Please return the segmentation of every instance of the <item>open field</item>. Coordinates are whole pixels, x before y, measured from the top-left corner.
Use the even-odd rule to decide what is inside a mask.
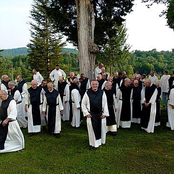
[[[120,129],[118,131],[117,136],[113,137],[107,134],[107,141],[105,145],[93,151],[89,151],[88,143],[88,139],[85,121],[85,119],[80,129],[75,129],[71,127],[69,122],[64,122],[62,125],[61,139],[56,139],[55,137],[43,132],[32,137],[28,137],[27,130],[23,130],[25,137],[26,147],[23,152],[19,152],[4,154],[0,154],[0,173],[101,173],[153,173],[168,173],[174,173],[174,132],[165,127],[166,117],[166,110],[162,110],[162,126],[155,128],[155,134],[148,134],[140,129],[139,125],[133,125],[131,131]]]

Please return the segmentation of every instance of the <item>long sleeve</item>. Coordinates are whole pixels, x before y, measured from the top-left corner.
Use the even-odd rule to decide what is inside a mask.
[[[64,91],[65,97],[65,101],[69,101],[70,98],[70,94],[69,85],[67,84]]]
[[[28,91],[27,90],[27,95],[26,93],[24,100],[25,98],[25,103],[26,105],[30,104],[30,95]]]
[[[103,92],[102,101],[103,115],[108,116],[109,116],[108,106],[107,101],[107,100],[105,92]]]
[[[89,98],[86,92],[83,97],[81,105],[82,111],[84,116],[86,116],[90,114],[89,112],[90,108],[89,102]]]
[[[171,89],[169,97],[168,104],[174,106],[174,89]]]
[[[47,105],[47,100],[45,95],[44,94],[43,106],[42,107],[42,111],[44,111],[45,113]]]
[[[91,87],[89,78],[86,86],[86,90],[90,89]]]
[[[19,91],[17,89],[15,93],[14,92],[14,97],[13,97],[16,102],[20,102],[21,100],[21,95]]]
[[[16,120],[17,114],[17,109],[15,100],[11,100],[7,109],[8,117],[6,118],[9,118],[13,120]]]
[[[65,80],[66,78],[66,74],[62,69],[61,71],[64,78]]]
[[[155,89],[155,90],[149,102],[149,103],[154,104],[156,100],[157,96],[157,89]]]
[[[54,70],[50,73],[50,77],[51,81],[52,81],[56,80],[54,78]]]
[[[62,101],[60,95],[60,93],[57,98],[59,105],[59,107],[60,111],[64,109],[63,106]]]
[[[74,101],[76,108],[80,108],[80,95],[78,90],[74,89],[74,91],[73,89],[71,93],[72,95],[72,100]]]
[[[144,87],[141,91],[141,103],[142,105],[145,101],[145,89]]]
[[[25,83],[22,88],[22,93],[21,94],[22,98],[25,98],[25,95],[27,95],[27,84]]]

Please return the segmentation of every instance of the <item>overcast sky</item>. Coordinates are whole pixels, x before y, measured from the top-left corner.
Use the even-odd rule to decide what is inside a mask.
[[[141,4],[141,0],[136,0],[135,4],[133,8],[133,12],[129,14],[126,18],[126,27],[128,30],[128,38],[127,43],[131,45],[131,50],[150,50],[155,48],[160,51],[161,50],[171,50],[174,46],[174,31],[167,26],[165,17],[159,17],[160,13],[165,7],[162,5],[154,5],[149,9],[143,4]],[[30,30],[29,32],[30,27],[28,23],[31,19],[29,18],[32,0],[1,0],[0,3],[0,49],[24,47],[29,43],[30,37]]]

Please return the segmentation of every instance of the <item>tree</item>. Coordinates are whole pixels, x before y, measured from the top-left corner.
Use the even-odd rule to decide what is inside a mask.
[[[31,16],[32,22],[30,22],[31,28],[31,34],[32,40],[31,38],[29,45],[28,43],[29,52],[28,57],[29,55],[29,62],[31,66],[32,70],[34,68],[41,72],[42,75],[47,79],[49,78],[49,74],[52,68],[53,69],[54,68],[56,64],[60,64],[62,60],[62,54],[61,52],[63,47],[65,43],[61,42],[62,37],[53,27],[53,23],[48,17],[45,10],[44,6],[49,6],[49,0],[34,0],[34,4],[32,5]]]
[[[69,40],[78,46],[79,52],[79,58],[80,72],[82,72],[92,80],[93,76],[96,55],[99,51],[98,46],[94,43],[97,43],[100,47],[107,42],[108,39],[115,35],[115,32],[113,28],[115,22],[120,26],[124,20],[123,17],[129,12],[130,12],[133,5],[133,0],[121,0],[117,1],[109,0],[70,0],[66,1],[62,0],[52,0],[51,7],[46,9],[50,17],[55,20],[56,26],[58,31],[60,31],[67,36]],[[95,38],[94,35],[94,30],[95,32]]]
[[[104,46],[102,51],[98,59],[103,62],[105,62],[105,66],[106,65],[110,67],[110,74],[112,74],[112,68],[113,66],[117,67],[117,72],[119,68],[120,67],[122,66],[124,62],[126,62],[127,59],[130,55],[130,51],[129,53],[130,46],[127,44],[126,43],[127,38],[126,34],[126,30],[124,26],[117,26],[115,23],[114,30],[118,30],[117,31],[116,35],[112,37],[112,38],[108,40],[108,43]]]

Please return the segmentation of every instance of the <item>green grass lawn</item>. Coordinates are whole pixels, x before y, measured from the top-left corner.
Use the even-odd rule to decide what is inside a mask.
[[[155,128],[155,134],[149,134],[141,130],[139,126],[134,124],[132,126],[131,131],[119,129],[116,137],[107,135],[106,145],[100,147],[93,151],[89,151],[88,138],[85,121],[85,119],[80,129],[71,128],[70,123],[66,122],[62,123],[61,139],[56,139],[55,137],[43,132],[32,137],[28,137],[27,130],[23,130],[25,138],[25,150],[21,152],[17,152],[4,154],[0,154],[0,173],[50,173],[101,173],[148,173],[158,173],[156,174],[165,173],[174,173],[174,132],[165,127],[166,117],[166,110],[162,110],[162,126]]]

